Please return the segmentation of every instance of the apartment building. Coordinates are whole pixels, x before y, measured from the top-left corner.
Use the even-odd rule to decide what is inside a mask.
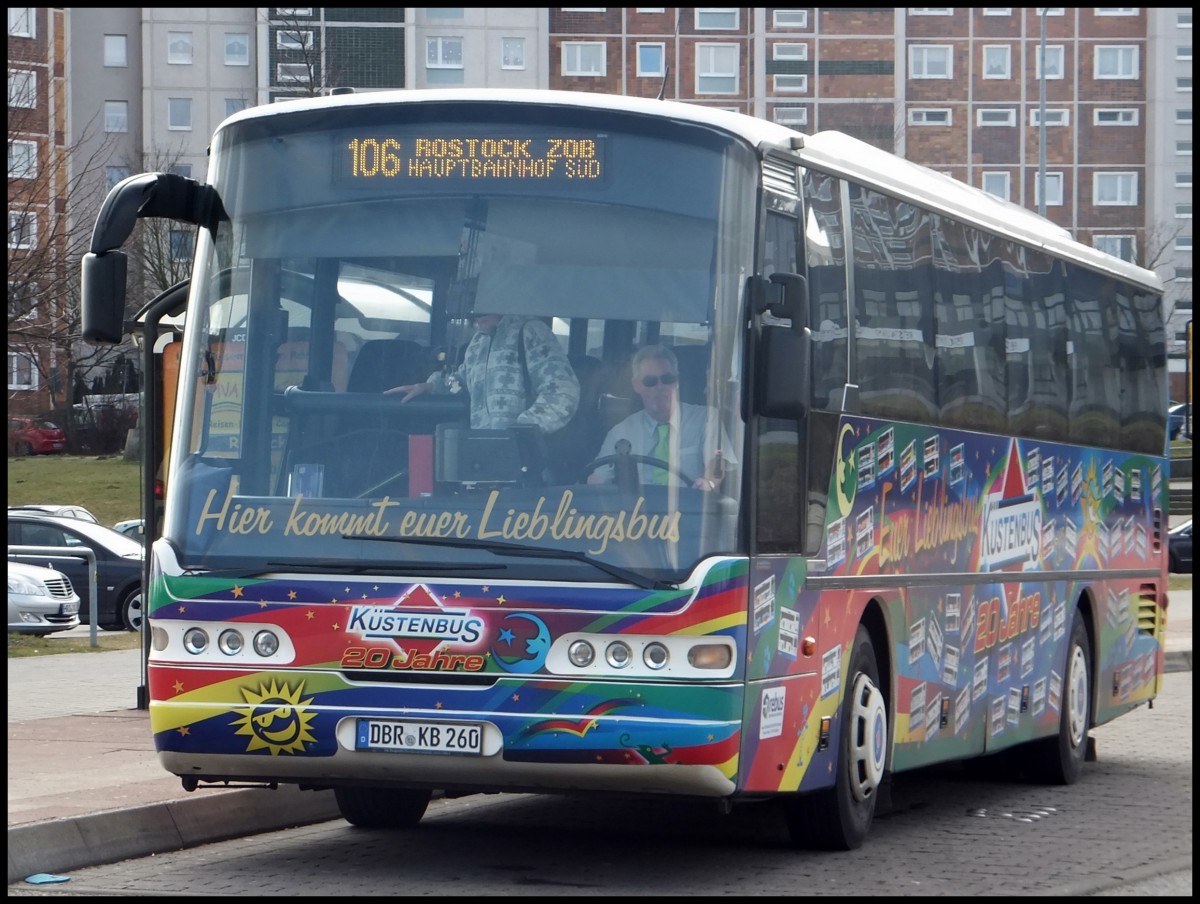
[[[71,129],[102,116],[103,128],[92,152],[121,148],[106,161],[100,182],[110,184],[132,171],[167,168],[203,179],[209,135],[222,118],[247,105],[279,102],[347,87],[358,91],[413,87],[542,87],[666,98],[746,112],[806,131],[840,129],[1029,208],[1039,210],[1088,244],[1156,269],[1168,284],[1174,397],[1183,398],[1185,326],[1191,317],[1191,11],[1183,8],[1044,8],[957,8],[152,8],[69,10],[66,65]],[[190,244],[179,234],[170,245],[184,262]]]

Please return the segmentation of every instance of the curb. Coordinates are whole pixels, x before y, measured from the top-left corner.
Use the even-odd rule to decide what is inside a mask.
[[[262,788],[222,791],[199,797],[89,815],[8,827],[8,884],[37,873],[56,873],[128,859],[334,819],[340,816],[332,791],[303,791],[284,785],[264,796]]]

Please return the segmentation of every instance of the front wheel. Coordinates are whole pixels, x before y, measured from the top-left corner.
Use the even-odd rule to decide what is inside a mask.
[[[1092,653],[1089,636],[1084,624],[1082,612],[1077,609],[1074,614],[1064,673],[1059,729],[1055,736],[1036,741],[1016,750],[1027,778],[1036,782],[1065,785],[1074,784],[1080,777],[1086,756],[1091,715]]]
[[[418,824],[425,812],[433,792],[426,790],[394,789],[358,786],[335,787],[335,799],[342,817],[353,826],[370,829],[399,829],[410,828]]]
[[[848,690],[841,706],[841,729],[838,744],[835,785],[820,792],[788,799],[785,803],[785,814],[792,843],[798,847],[831,850],[852,850],[861,847],[867,836],[874,815],[878,793],[885,772],[888,731],[888,717],[885,698],[879,688],[879,670],[870,635],[864,626],[858,627],[848,673]]]
[[[129,591],[121,603],[120,612],[125,630],[130,631],[138,631],[142,628],[143,610],[143,593],[139,586]]]

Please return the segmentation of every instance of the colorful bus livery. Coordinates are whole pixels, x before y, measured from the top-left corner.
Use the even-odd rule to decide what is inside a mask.
[[[142,344],[178,352],[177,386],[155,415],[171,432],[147,444],[168,485],[161,535],[152,545],[147,644],[148,705],[161,762],[190,789],[242,782],[333,789],[343,816],[357,826],[412,827],[434,794],[518,791],[683,795],[730,805],[778,797],[796,846],[849,849],[864,843],[889,773],[994,754],[1033,779],[1070,784],[1082,774],[1092,728],[1154,698],[1160,687],[1166,603],[1166,342],[1161,281],[1151,272],[1083,246],[1046,219],[836,132],[805,135],[759,119],[687,104],[579,93],[444,90],[342,94],[253,108],[229,117],[214,134],[207,185],[167,173],[133,176],[109,192],[83,264],[83,332],[94,342],[122,339],[126,242],[137,217],[171,219],[198,227],[193,277],[144,309],[148,337],[171,315],[174,342]],[[488,315],[545,323],[575,372],[579,403],[565,426],[550,433],[506,420],[481,430],[450,374]],[[409,399],[390,389],[424,382],[431,388]],[[510,394],[536,407],[533,381]]]

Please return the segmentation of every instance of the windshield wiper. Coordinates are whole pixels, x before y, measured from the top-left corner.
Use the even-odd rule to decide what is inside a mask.
[[[606,562],[580,551],[550,547],[546,548],[516,543],[467,539],[458,539],[415,537],[389,537],[344,534],[343,539],[375,541],[458,548],[479,549],[498,555],[506,556],[573,560],[587,564],[625,582],[643,589],[659,590],[664,589],[677,589],[678,584],[650,578],[636,571]]]

